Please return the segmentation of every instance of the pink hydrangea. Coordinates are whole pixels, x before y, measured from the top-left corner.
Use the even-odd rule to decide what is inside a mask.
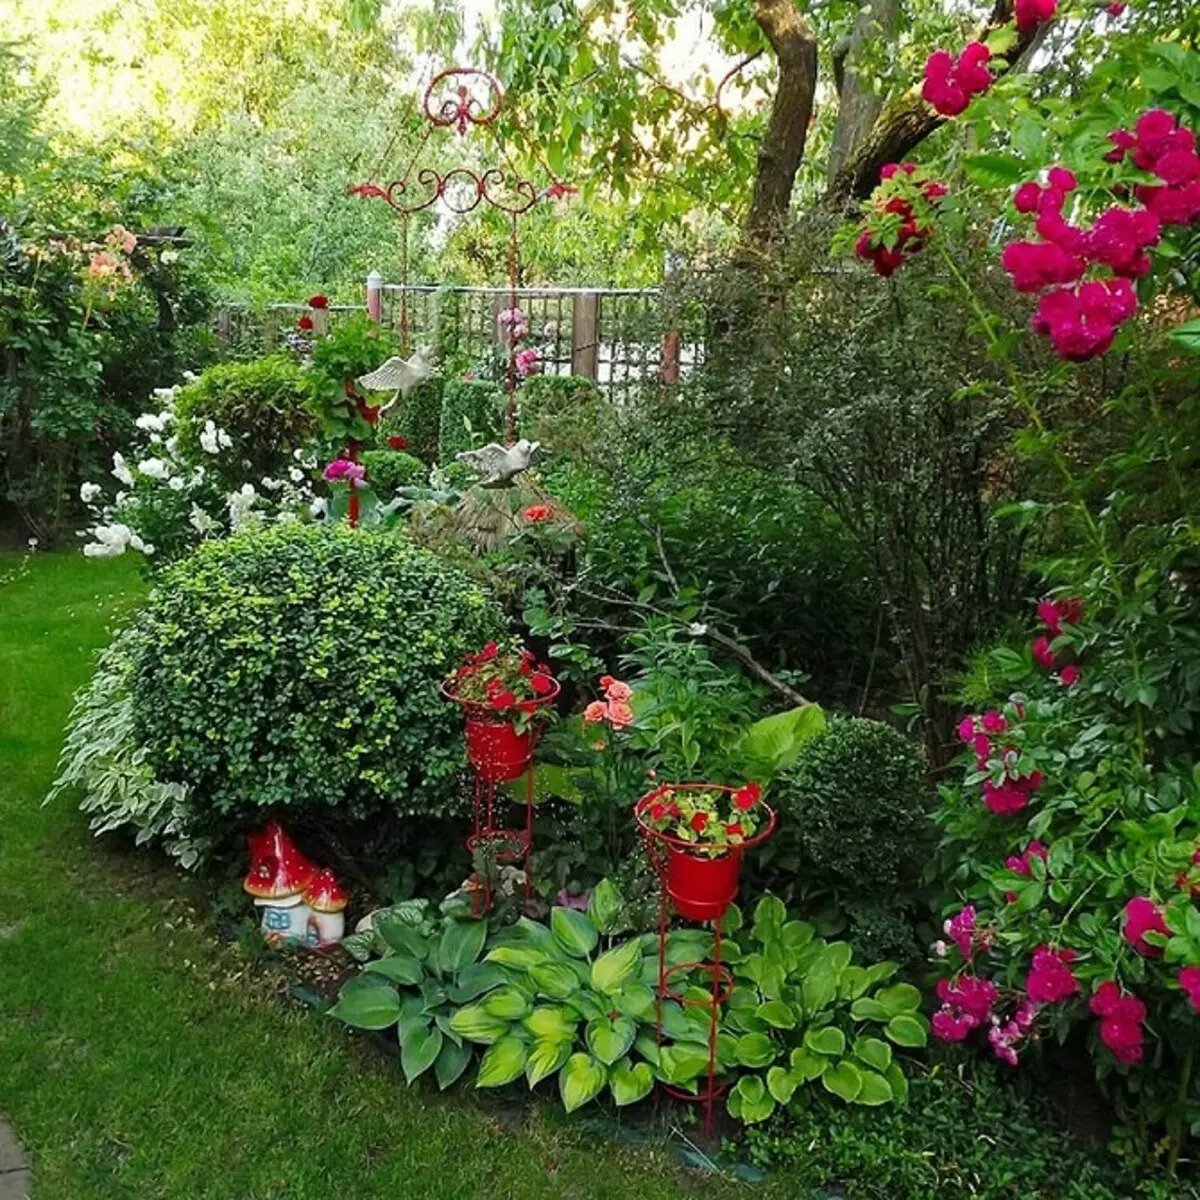
[[[1140,956],[1147,957],[1159,957],[1162,953],[1161,948],[1153,945],[1145,940],[1145,934],[1152,932],[1169,937],[1169,931],[1163,919],[1161,911],[1157,905],[1147,897],[1135,897],[1128,902],[1125,908],[1122,932],[1125,939]]]
[[[1079,992],[1078,982],[1070,966],[1076,956],[1071,949],[1054,950],[1048,946],[1040,946],[1034,953],[1031,967],[1026,979],[1026,991],[1030,1001],[1036,1004],[1052,1004],[1064,1001]]]

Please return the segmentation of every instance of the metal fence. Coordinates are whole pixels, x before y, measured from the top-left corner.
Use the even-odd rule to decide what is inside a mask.
[[[531,331],[528,343],[538,349],[542,372],[554,375],[577,374],[594,380],[617,402],[647,382],[685,377],[702,358],[700,335],[679,329],[661,289],[517,288],[382,284],[373,278],[369,281],[366,311],[374,311],[383,325],[401,334],[408,348],[427,346],[444,362],[452,361],[466,368],[501,358],[506,353],[497,316],[516,301]],[[218,313],[215,329],[217,341],[231,356],[278,349],[300,316],[309,311],[304,304],[273,304],[261,316],[233,306]],[[326,319],[331,327],[365,308],[349,305],[331,305]]]

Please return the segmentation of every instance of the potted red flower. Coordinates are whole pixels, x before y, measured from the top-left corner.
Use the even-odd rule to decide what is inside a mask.
[[[737,895],[743,849],[764,840],[774,830],[775,814],[761,799],[761,786],[753,781],[739,788],[702,784],[663,785],[643,797],[635,807],[635,817],[645,833],[666,847],[666,890],[680,916],[697,921],[717,920]]]
[[[519,778],[527,771],[550,707],[561,688],[546,665],[538,662],[528,649],[489,642],[480,652],[470,656],[443,686],[443,693],[465,709],[468,758],[483,779],[498,783]]]

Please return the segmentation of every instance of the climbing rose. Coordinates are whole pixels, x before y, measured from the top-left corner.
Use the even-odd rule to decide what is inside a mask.
[[[1079,667],[1074,664],[1069,664],[1061,670],[1059,676],[1060,682],[1067,687],[1072,687],[1079,682],[1081,675]]]
[[[1033,788],[1026,779],[1006,779],[1000,784],[996,784],[989,780],[983,782],[983,796],[986,807],[992,812],[998,815],[1009,815],[1019,811],[1027,806],[1030,792]]]
[[[975,933],[976,913],[973,906],[969,905],[962,908],[955,916],[944,923],[944,931],[954,942],[962,956],[966,958],[971,957]]]
[[[329,299],[323,294],[318,293],[310,297],[306,302],[309,307],[316,310],[320,310],[327,309],[329,305]]]
[[[1085,268],[1083,260],[1076,255],[1067,252],[1052,242],[1016,241],[1005,245],[1001,258],[1002,267],[1009,273],[1015,290],[1025,293],[1037,293],[1052,285],[1072,283],[1079,279]]]
[[[1034,659],[1041,666],[1047,669],[1053,668],[1056,663],[1056,657],[1051,647],[1049,638],[1044,635],[1040,635],[1032,641],[1031,649]]]
[[[1036,1004],[1052,1004],[1064,1001],[1077,993],[1078,983],[1069,965],[1075,958],[1074,952],[1069,949],[1056,951],[1047,946],[1041,946],[1034,952],[1031,968],[1027,976],[1026,989],[1030,1001]]]
[[[1169,931],[1162,917],[1160,909],[1147,897],[1135,897],[1127,903],[1124,912],[1123,936],[1139,955],[1146,957],[1159,957],[1162,953],[1162,949],[1145,941],[1144,935],[1150,931],[1169,937]]]
[[[934,1035],[943,1041],[956,1042],[964,1040],[970,1032],[988,1021],[997,995],[996,986],[989,981],[963,974],[955,982],[945,979],[938,980],[935,991],[943,1006],[934,1014],[931,1022]]]
[[[982,720],[982,725],[984,730],[990,733],[1004,732],[1007,728],[1007,722],[1004,716],[998,710],[992,709],[984,713]]]
[[[922,96],[941,115],[949,117],[956,116],[965,110],[974,96],[986,92],[993,81],[987,66],[990,56],[989,48],[981,42],[972,42],[965,47],[957,60],[947,51],[939,50],[930,55],[925,65]]]
[[[964,742],[971,742],[976,732],[975,718],[971,715],[963,718],[957,727],[957,732],[960,739]]]
[[[314,323],[310,315],[304,314],[296,322],[297,328],[303,331],[312,331],[314,327]]]
[[[1122,991],[1115,981],[1106,981],[1097,990],[1090,1000],[1089,1006],[1093,1014],[1101,1017],[1100,1036],[1102,1042],[1123,1065],[1134,1065],[1142,1060],[1143,1025],[1146,1015],[1146,1007],[1141,1000]]]
[[[1040,841],[1035,839],[1028,844],[1020,856],[1010,856],[1006,858],[1004,866],[1009,870],[1026,877],[1031,877],[1032,873],[1031,863],[1033,858],[1039,858],[1044,862],[1048,860],[1048,850]],[[1011,903],[1015,902],[1017,898],[1017,893],[1010,891],[1005,894],[1006,902]]]
[[[1200,1011],[1200,966],[1188,966],[1181,970],[1178,977],[1179,985],[1186,995],[1189,1004],[1194,1011]]]
[[[1025,33],[1034,29],[1040,24],[1050,20],[1055,14],[1057,6],[1057,0],[1016,0],[1015,7],[1015,15],[1017,27],[1020,32]]]
[[[1152,263],[1145,251],[1159,243],[1161,232],[1159,220],[1147,209],[1127,209],[1114,206],[1100,215],[1085,236],[1086,253],[1091,260],[1108,266],[1116,275],[1128,278],[1139,278],[1149,273]]]

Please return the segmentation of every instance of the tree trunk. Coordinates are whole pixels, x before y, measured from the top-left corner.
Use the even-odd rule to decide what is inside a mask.
[[[793,0],[754,0],[753,14],[773,48],[779,65],[779,76],[769,119],[759,151],[752,199],[746,227],[749,240],[762,244],[778,237],[789,209],[796,174],[803,158],[808,128],[812,115],[817,77],[817,43],[811,27]]]
[[[838,93],[838,115],[827,167],[827,179],[831,185],[848,158],[874,125],[883,106],[883,94],[870,88],[870,81],[859,75],[857,69],[864,47],[877,40],[889,45],[894,41],[899,17],[899,0],[872,0],[860,10],[851,35],[843,52],[834,51],[835,74]]]

